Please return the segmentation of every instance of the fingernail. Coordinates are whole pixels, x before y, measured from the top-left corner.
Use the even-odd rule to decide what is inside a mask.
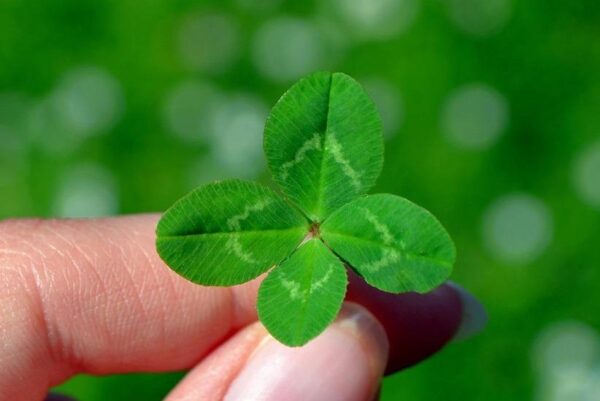
[[[474,336],[481,332],[486,326],[488,319],[487,313],[483,305],[469,292],[463,287],[453,282],[448,282],[448,284],[457,291],[462,303],[462,317],[461,322],[453,338],[453,341],[460,341],[465,340]]]
[[[384,330],[372,315],[363,308],[354,304],[346,304],[342,310],[339,317],[326,331],[303,347],[291,348],[283,345],[271,337],[267,338],[251,356],[236,379],[232,383],[224,399],[228,401],[250,400],[257,401],[285,400],[290,401],[302,400],[307,401],[327,400],[332,401],[360,401],[371,398],[377,391],[382,373],[387,361],[388,343]]]

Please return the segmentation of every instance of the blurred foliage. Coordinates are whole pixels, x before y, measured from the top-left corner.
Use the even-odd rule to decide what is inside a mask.
[[[584,400],[559,389],[569,379],[560,368],[562,358],[553,358],[552,380],[543,379],[546,371],[530,361],[545,353],[538,340],[554,323],[572,320],[592,331],[600,330],[600,248],[600,155],[600,69],[600,3],[593,1],[517,0],[396,0],[299,2],[270,0],[191,1],[69,0],[58,1],[2,0],[0,7],[0,216],[79,216],[163,210],[199,182],[249,171],[261,171],[265,161],[254,158],[262,115],[294,78],[314,69],[335,69],[374,84],[373,96],[380,104],[388,130],[385,170],[374,191],[398,193],[428,208],[442,220],[458,245],[458,262],[453,279],[471,289],[487,306],[491,319],[485,332],[475,339],[452,345],[425,363],[384,380],[383,400],[507,400],[521,399]],[[106,378],[78,377],[60,388],[84,400],[159,400],[181,375],[120,375]],[[211,88],[182,96],[179,106],[165,106],[174,90],[184,82],[199,82]],[[214,114],[186,106],[195,101],[215,107]],[[221,113],[231,115],[233,120],[212,117]],[[460,91],[475,84],[484,89]],[[514,199],[511,207],[497,200]],[[195,111],[208,121],[195,121]],[[268,183],[268,173],[257,173]],[[289,40],[281,44],[282,31]]]

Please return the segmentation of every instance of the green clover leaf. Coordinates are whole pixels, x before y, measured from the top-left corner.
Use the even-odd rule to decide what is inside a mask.
[[[266,122],[264,142],[264,149],[272,175],[286,196],[302,210],[313,221],[321,221],[335,209],[369,190],[381,172],[383,161],[383,144],[382,127],[375,105],[356,81],[343,73],[315,73],[292,86],[276,104]]]
[[[269,189],[256,183],[232,180],[204,185],[178,201],[163,215],[157,227],[157,248],[161,257],[178,273],[191,281],[204,285],[230,286],[246,282],[258,276],[288,256],[300,243],[304,237],[308,228],[308,223],[303,216],[283,201],[279,196]]]
[[[396,293],[410,291],[427,292],[439,285],[450,275],[455,259],[455,248],[449,235],[432,214],[403,198],[388,194],[366,195],[381,171],[383,160],[383,142],[381,122],[374,104],[355,80],[342,73],[318,72],[300,80],[285,93],[272,109],[265,126],[264,148],[271,174],[290,204],[273,191],[257,183],[230,180],[212,183],[198,188],[178,201],[164,213],[157,227],[157,250],[162,259],[178,274],[200,285],[227,286],[244,283],[271,269],[258,291],[258,316],[273,337],[290,346],[300,346],[317,336],[334,320],[341,307],[347,287],[345,264],[358,273],[369,284],[384,291]]]
[[[337,314],[346,292],[347,278],[343,263],[317,238],[313,238],[304,244],[285,261],[273,269],[261,285],[258,296],[258,313],[260,319],[272,335],[290,345],[301,345],[321,332],[330,324]]]
[[[398,293],[412,291],[423,293],[428,291],[440,284],[450,275],[455,258],[455,250],[451,239],[439,222],[426,210],[403,198],[388,194],[375,194],[359,198],[343,206],[332,214],[320,227],[321,237],[329,247],[352,266],[370,285],[387,292]]]

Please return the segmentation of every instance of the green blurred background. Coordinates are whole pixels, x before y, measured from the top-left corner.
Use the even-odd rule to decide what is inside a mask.
[[[477,338],[452,345],[421,365],[384,380],[383,400],[481,400],[600,401],[600,3],[592,0],[327,0],[308,2],[277,0],[144,0],[64,0],[58,1],[0,0],[0,216],[94,216],[164,210],[177,198],[200,183],[232,176],[269,181],[260,145],[264,119],[274,101],[297,78],[320,68],[346,72],[361,81],[380,107],[386,133],[386,164],[375,191],[400,194],[430,209],[445,224],[457,243],[458,261],[453,278],[470,289],[485,303],[491,318],[486,331]],[[181,377],[180,373],[160,375],[127,375],[99,378],[80,376],[61,386],[59,390],[83,400],[160,400]]]

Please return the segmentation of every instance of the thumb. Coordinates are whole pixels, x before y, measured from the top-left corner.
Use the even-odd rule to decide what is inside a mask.
[[[289,348],[268,337],[251,356],[238,376],[231,385],[224,399],[228,401],[249,400],[302,400],[306,401],[327,400],[364,401],[372,399],[376,392],[387,361],[388,343],[384,330],[377,320],[364,308],[356,304],[346,304],[337,320],[322,335],[302,348]]]
[[[375,397],[387,360],[389,345],[383,327],[364,307],[346,302],[337,320],[320,335],[303,347],[291,348],[281,344],[267,333],[259,324],[252,325],[231,339],[203,361],[177,386],[167,399],[173,401],[204,399],[222,399],[226,401],[282,401],[323,401],[370,401]]]

